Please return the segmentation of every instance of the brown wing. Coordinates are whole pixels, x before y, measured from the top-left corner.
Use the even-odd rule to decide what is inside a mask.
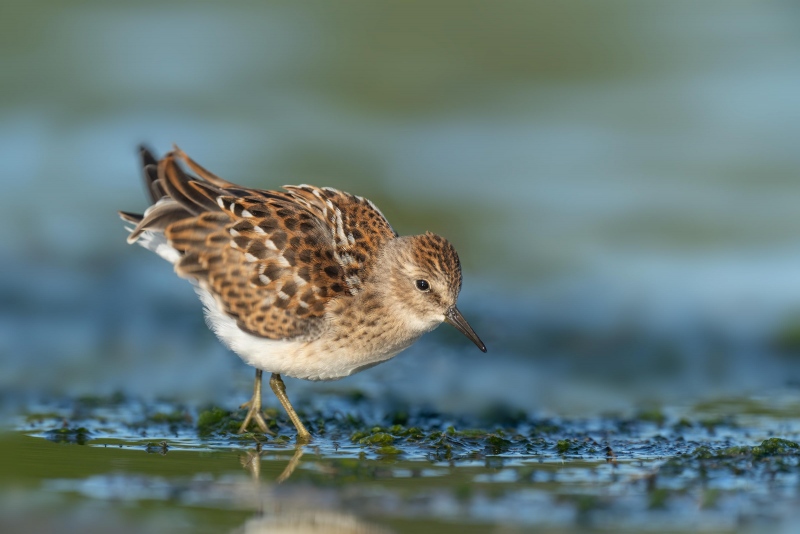
[[[396,237],[396,233],[377,207],[367,199],[330,188],[322,188],[306,185],[284,186],[288,193],[296,202],[306,206],[308,210],[315,212],[320,219],[324,220],[331,230],[334,256],[343,269],[345,282],[352,295],[359,291],[363,282],[370,274],[376,258],[376,254],[384,243]]]
[[[174,266],[179,275],[194,280],[213,295],[223,311],[235,319],[241,328],[256,335],[276,339],[313,337],[322,327],[327,304],[331,299],[356,293],[370,268],[374,247],[396,235],[378,210],[367,200],[334,190],[307,186],[287,187],[288,193],[245,189],[214,176],[176,149],[158,163],[156,180],[169,199],[159,201],[183,210],[183,218],[161,227],[168,241],[182,255]],[[177,163],[177,156],[201,177],[188,176]],[[146,230],[147,213],[134,232]]]

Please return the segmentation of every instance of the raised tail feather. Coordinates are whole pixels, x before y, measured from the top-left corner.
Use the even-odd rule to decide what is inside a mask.
[[[159,161],[148,148],[140,145],[139,150],[145,187],[152,204],[142,215],[120,211],[119,215],[124,221],[134,224],[127,239],[128,243],[134,243],[146,232],[155,232],[163,234],[167,227],[173,223],[211,211],[221,211],[215,199],[223,193],[219,188],[237,187],[209,172],[189,158],[180,148],[176,147]],[[186,174],[177,163],[176,158],[183,160],[188,167],[198,174],[197,177]]]

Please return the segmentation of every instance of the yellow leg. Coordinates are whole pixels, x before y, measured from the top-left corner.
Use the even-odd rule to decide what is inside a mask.
[[[292,406],[286,394],[285,385],[279,374],[273,373],[270,380],[270,384],[271,388],[287,413],[292,422],[295,426],[297,430],[297,442],[309,442],[311,439],[311,435],[302,423]]]
[[[254,388],[254,392],[251,400],[241,405],[240,408],[244,408],[249,407],[246,417],[239,430],[239,434],[247,431],[248,426],[251,421],[255,423],[263,433],[272,435],[273,433],[269,431],[261,410],[262,370],[258,369],[256,373]]]
[[[282,483],[288,479],[293,473],[299,464],[304,451],[303,449],[304,445],[301,444],[297,445],[293,456],[283,471],[276,480],[278,484]]]

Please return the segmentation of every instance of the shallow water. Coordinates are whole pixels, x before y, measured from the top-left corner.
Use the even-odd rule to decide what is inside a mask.
[[[12,430],[0,435],[1,525],[4,531],[91,531],[113,522],[123,531],[234,532],[469,532],[541,529],[545,531],[672,532],[792,531],[800,496],[800,425],[794,416],[800,406],[785,399],[729,399],[681,409],[643,412],[632,418],[613,416],[587,419],[531,418],[519,413],[498,413],[479,421],[431,412],[385,411],[381,418],[366,422],[358,416],[367,398],[340,403],[341,411],[303,413],[316,437],[310,445],[294,446],[288,421],[274,410],[276,436],[228,433],[243,415],[213,408],[199,414],[184,405],[165,402],[150,405],[119,397],[56,401],[14,418]]]

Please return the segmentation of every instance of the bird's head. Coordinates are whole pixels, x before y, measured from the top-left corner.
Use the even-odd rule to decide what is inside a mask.
[[[486,353],[486,347],[456,307],[457,299],[461,288],[462,276],[459,258],[454,248],[446,239],[429,232],[425,234],[396,238],[386,246],[379,261],[380,265],[381,275],[387,277],[385,298],[390,299],[407,325],[412,329],[423,333],[433,329],[443,322],[451,324],[477,345],[480,350]]]

